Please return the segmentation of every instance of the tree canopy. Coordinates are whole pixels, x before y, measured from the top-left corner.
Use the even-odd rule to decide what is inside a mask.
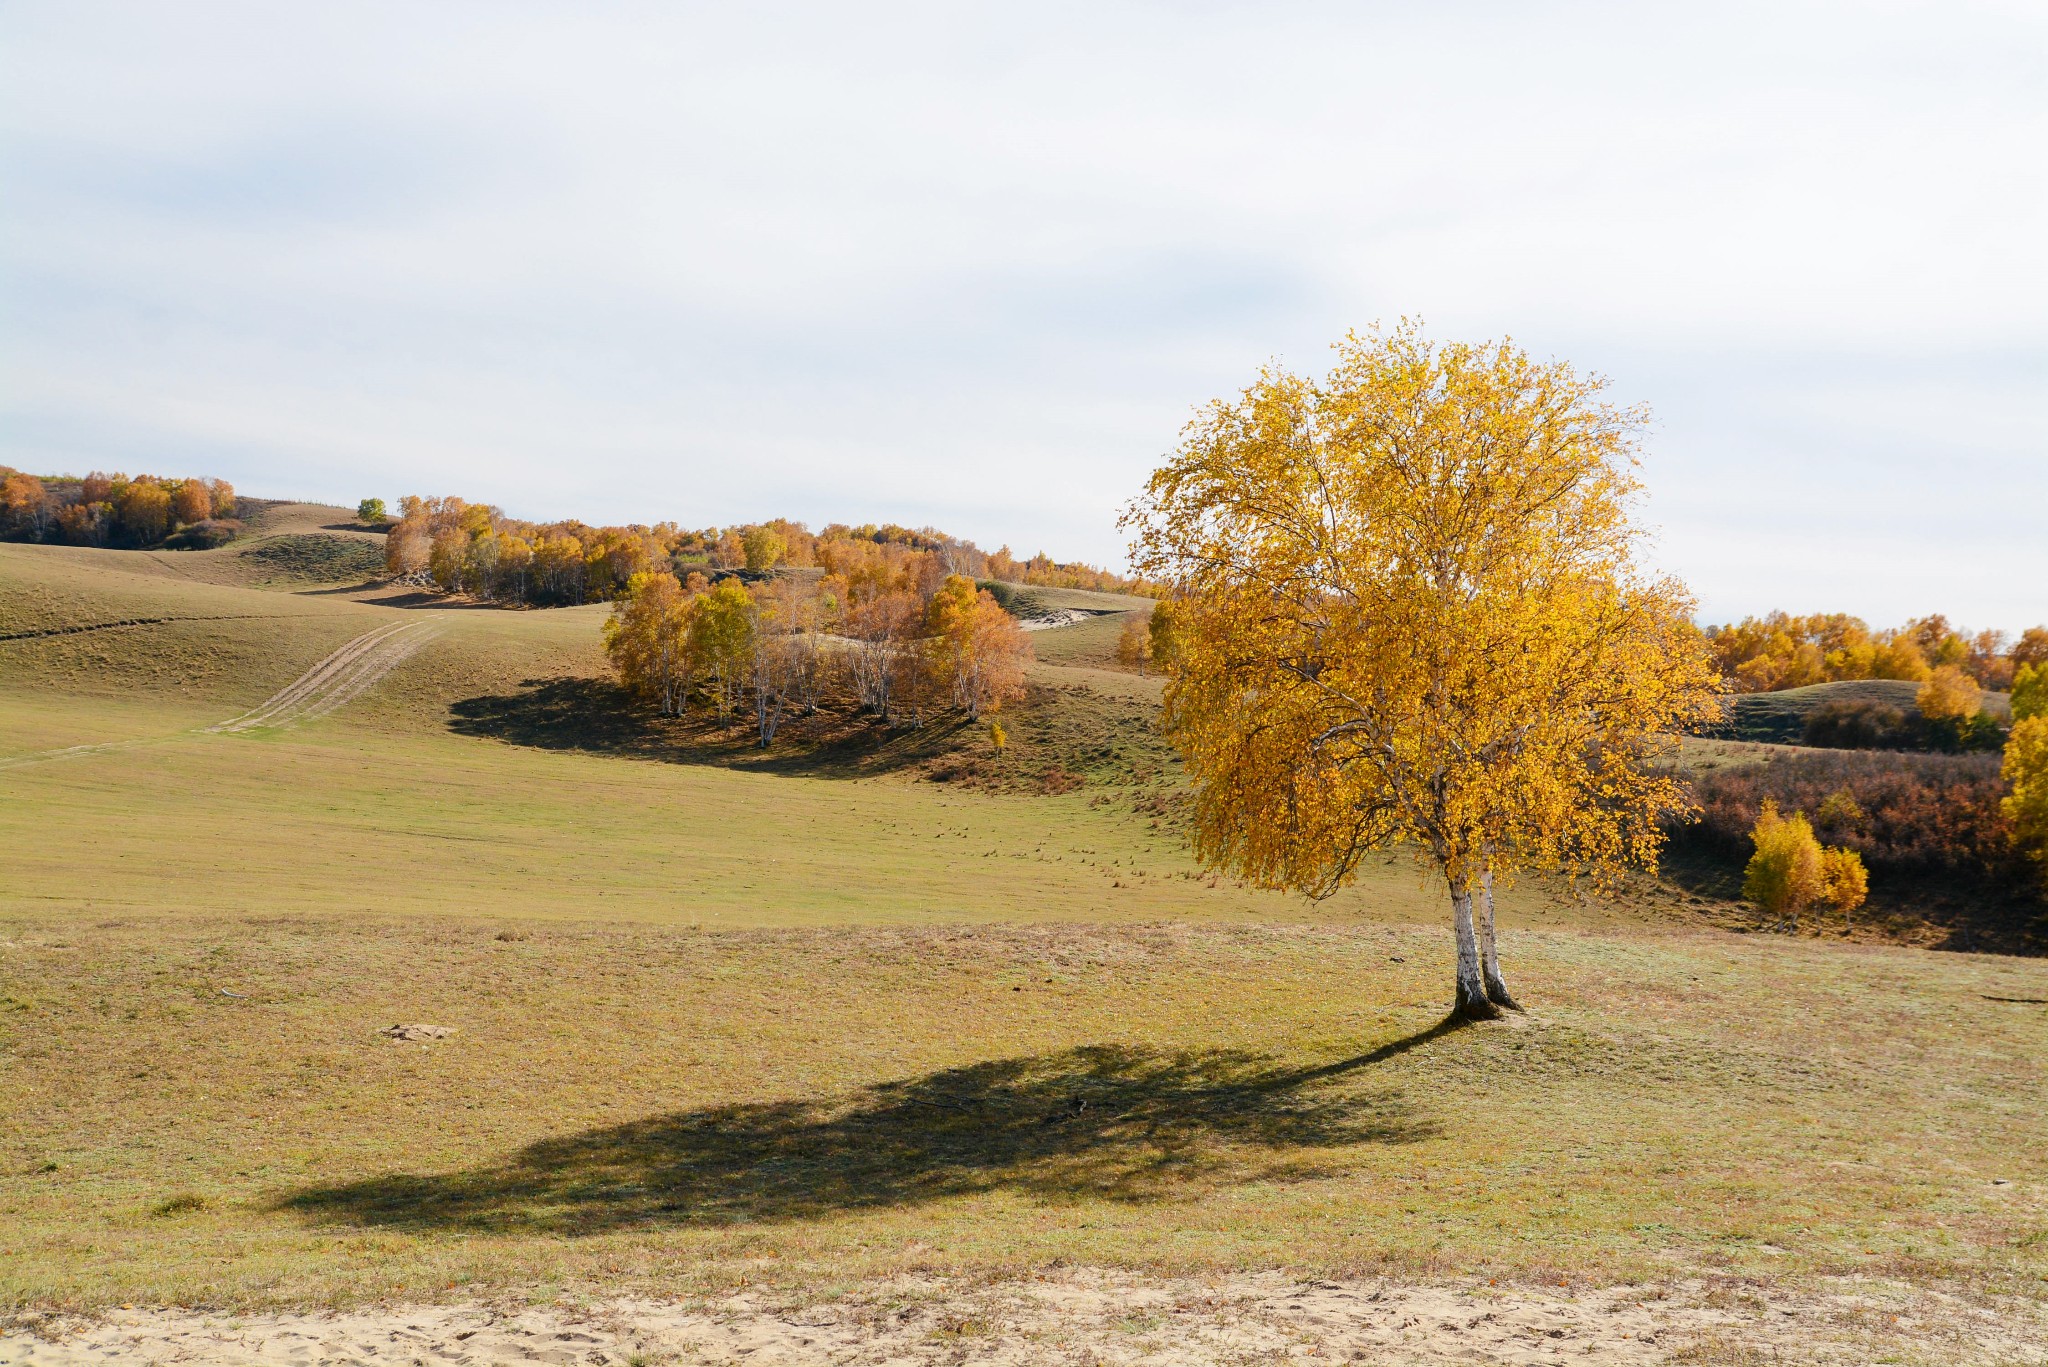
[[[1649,764],[1660,739],[1708,710],[1715,676],[1683,586],[1640,568],[1635,445],[1645,415],[1603,401],[1604,381],[1533,359],[1512,344],[1437,344],[1409,324],[1341,342],[1334,371],[1319,381],[1268,368],[1240,397],[1205,409],[1126,515],[1138,572],[1171,586],[1175,668],[1165,696],[1165,723],[1195,782],[1193,833],[1199,857],[1257,883],[1325,896],[1348,884],[1368,851],[1404,844],[1424,852],[1448,881],[1458,944],[1457,1011],[1482,1017],[1511,1002],[1490,943],[1492,878],[1519,868],[1568,866],[1604,876],[1631,862],[1653,862],[1662,839],[1658,818],[1685,803],[1675,780]]]

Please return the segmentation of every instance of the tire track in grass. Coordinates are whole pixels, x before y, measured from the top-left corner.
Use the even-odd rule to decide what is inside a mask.
[[[182,735],[231,734],[282,728],[326,716],[355,699],[442,632],[436,623],[413,621],[380,626],[343,644],[265,702],[235,717]],[[0,759],[0,771],[55,760],[113,753],[161,743],[177,737],[150,737],[90,744]]]
[[[312,667],[298,679],[254,709],[203,730],[216,733],[235,733],[258,729],[282,727],[323,716],[354,699],[439,633],[439,626],[418,621],[381,627],[351,640]]]

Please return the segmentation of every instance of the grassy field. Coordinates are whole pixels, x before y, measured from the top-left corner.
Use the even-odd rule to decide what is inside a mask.
[[[1200,874],[1174,830],[1175,767],[1147,727],[1159,685],[1112,669],[1117,615],[1032,634],[1041,656],[1001,757],[980,728],[935,727],[882,742],[821,733],[763,758],[738,737],[607,713],[594,608],[544,612],[433,610],[374,587],[317,583],[327,552],[296,553],[289,593],[238,549],[150,556],[0,546],[0,1005],[0,1300],[21,1309],[177,1302],[229,1306],[775,1284],[817,1291],[906,1270],[996,1278],[1059,1262],[1174,1272],[1245,1270],[1608,1282],[1709,1274],[1779,1280],[1868,1272],[2000,1297],[2048,1295],[2048,962],[1724,933],[1728,906],[1655,885],[1604,903],[1526,884],[1507,899],[1505,956],[1532,1015],[1504,1025],[1443,1030],[1451,958],[1440,893],[1400,859],[1314,906]],[[237,734],[207,729],[258,705],[348,641],[404,626],[420,647],[331,717]],[[315,537],[340,511],[300,508],[271,535]],[[447,1038],[407,1043],[378,1033],[397,1022],[449,1027]],[[1750,746],[1695,746],[1694,764],[1748,763]]]
[[[1771,1276],[1856,1272],[1964,1282],[1983,1294],[2039,1294],[2048,1263],[2048,1161],[2038,1145],[2048,1021],[2048,965],[1699,935],[1513,934],[1508,948],[1539,1010],[1516,1026],[1441,1030],[1445,947],[1434,929],[1321,925],[962,925],[721,931],[508,917],[214,917],[194,911],[166,920],[17,920],[4,945],[10,1096],[0,1207],[11,1250],[0,1284],[16,1304],[318,1302],[535,1284],[698,1290],[750,1280],[817,1286],[899,1271],[1014,1273],[1057,1259],[1173,1271],[1281,1266],[1308,1272],[1643,1280],[1712,1271]],[[432,1043],[385,1039],[381,1027],[418,1021],[456,1032]]]

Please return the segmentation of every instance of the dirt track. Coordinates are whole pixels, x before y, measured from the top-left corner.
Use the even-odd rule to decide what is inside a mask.
[[[241,715],[201,729],[199,734],[240,732],[282,728],[329,714],[367,690],[439,633],[440,627],[425,620],[384,625],[350,640],[269,699]],[[175,737],[148,737],[67,747],[61,749],[0,758],[0,771],[55,760],[124,751],[162,743]]]
[[[1272,1273],[1217,1281],[1163,1280],[1072,1270],[994,1286],[905,1281],[835,1301],[788,1304],[754,1292],[696,1304],[627,1299],[581,1308],[466,1305],[377,1308],[335,1315],[275,1314],[227,1317],[177,1311],[116,1311],[102,1321],[48,1322],[39,1332],[0,1335],[0,1363],[18,1367],[123,1362],[288,1364],[545,1363],[956,1364],[1202,1364],[1354,1361],[1395,1367],[1575,1363],[1622,1367],[1667,1363],[1863,1364],[1875,1361],[1956,1365],[2037,1362],[2048,1349],[2048,1320],[2035,1305],[1993,1311],[1901,1284],[1858,1279],[1821,1292],[1787,1293],[1739,1283],[1573,1290],[1292,1280]]]
[[[277,728],[325,715],[353,699],[409,657],[439,631],[431,622],[417,621],[386,625],[352,639],[308,670],[305,674],[259,706],[239,716],[205,729],[214,732],[237,732],[261,728]]]

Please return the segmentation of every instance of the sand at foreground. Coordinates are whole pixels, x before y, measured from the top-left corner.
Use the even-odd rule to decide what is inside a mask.
[[[1989,1364],[2039,1360],[2048,1350],[2048,1313],[2033,1303],[1990,1308],[1879,1278],[1840,1280],[1797,1291],[1737,1281],[1588,1289],[1311,1281],[1264,1273],[1210,1281],[1161,1279],[1069,1269],[1018,1282],[974,1284],[905,1280],[833,1300],[797,1304],[754,1292],[689,1303],[637,1300],[549,1306],[457,1304],[226,1317],[182,1310],[121,1310],[98,1320],[52,1320],[0,1334],[0,1364],[19,1367],[119,1362],[276,1364],[519,1363],[589,1364],[720,1363],[988,1363],[1006,1367],[1073,1362],[1143,1365],[1351,1360],[1395,1367],[1486,1364],[1850,1363]]]

